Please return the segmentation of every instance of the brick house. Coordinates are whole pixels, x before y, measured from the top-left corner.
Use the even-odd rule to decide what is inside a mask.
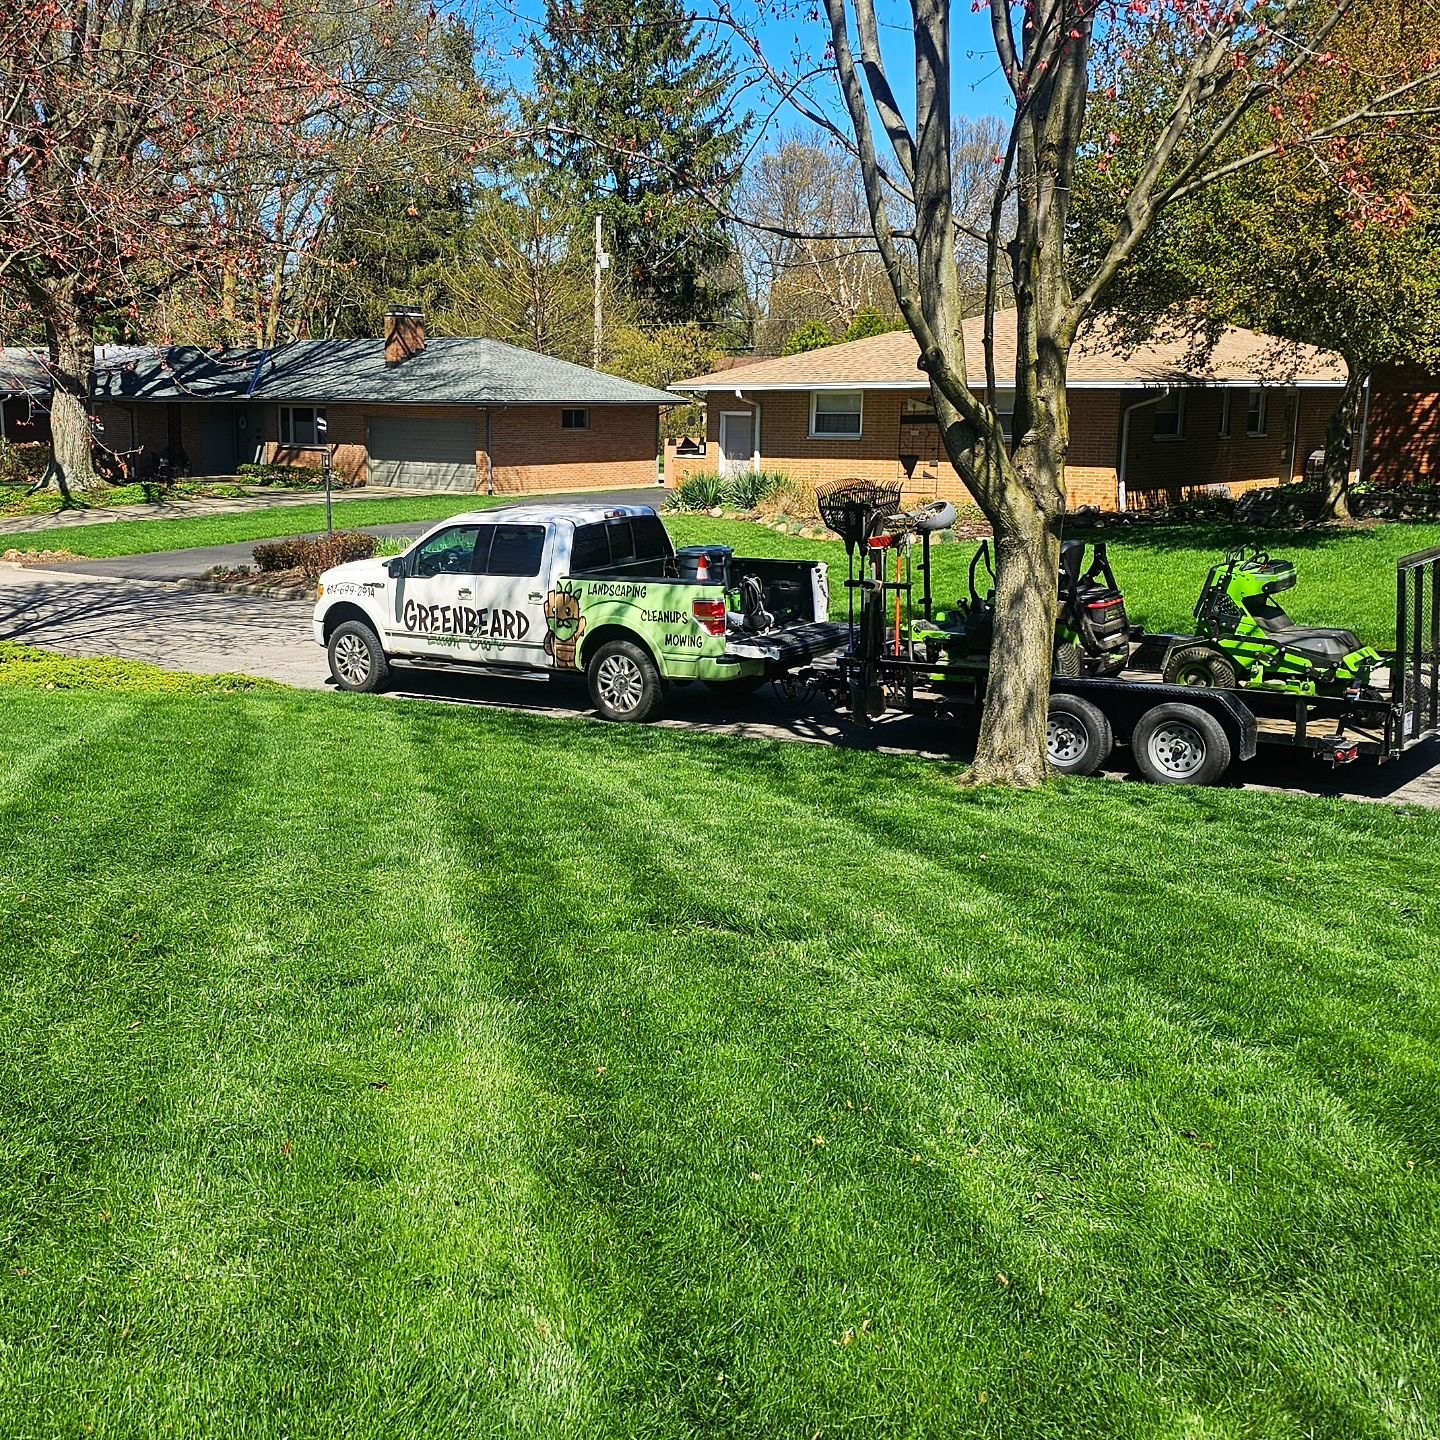
[[[489,339],[428,338],[420,312],[395,310],[387,318],[385,339],[300,341],[273,349],[106,348],[98,352],[94,410],[98,437],[109,450],[181,453],[194,474],[225,475],[246,461],[315,466],[329,453],[336,472],[372,486],[502,493],[632,487],[656,483],[660,409],[678,402],[664,392]],[[5,415],[30,416],[28,438],[47,438],[48,423],[40,424],[49,385],[32,365],[28,398],[15,397]]]
[[[1071,442],[1067,471],[1068,504],[1117,509],[1152,507],[1223,487],[1230,495],[1302,477],[1308,456],[1320,446],[1345,379],[1340,357],[1243,330],[1226,330],[1201,361],[1188,337],[1155,340],[1138,349],[1125,350],[1097,325],[1074,348],[1069,375]],[[970,498],[944,453],[913,336],[901,331],[680,381],[672,388],[703,400],[708,414],[705,440],[667,444],[665,475],[669,485],[694,472],[755,468],[782,471],[812,482],[849,478],[902,481],[907,494]],[[1014,311],[996,315],[996,369],[1001,377],[1014,374]],[[966,353],[975,365],[982,354],[982,320],[965,322]],[[996,396],[1003,417],[1013,405],[1013,389]]]
[[[1390,487],[1411,484],[1440,484],[1440,375],[1429,375],[1417,370],[1390,369],[1377,371],[1371,378],[1364,419],[1365,447],[1364,478],[1380,486]]]

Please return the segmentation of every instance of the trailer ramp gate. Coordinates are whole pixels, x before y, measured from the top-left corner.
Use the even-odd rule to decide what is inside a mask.
[[[1440,728],[1440,547],[1404,556],[1397,565],[1397,611],[1395,656],[1391,671],[1392,701],[1399,708],[1402,746]]]

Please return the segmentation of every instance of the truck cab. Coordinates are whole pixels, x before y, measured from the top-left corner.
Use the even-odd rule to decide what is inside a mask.
[[[342,564],[320,576],[314,618],[315,639],[327,649],[333,679],[342,689],[381,689],[394,668],[432,668],[543,679],[566,672],[584,674],[596,707],[607,719],[642,720],[658,713],[671,680],[701,680],[736,695],[841,645],[846,627],[829,624],[826,567],[820,563],[734,557],[724,546],[678,551],[659,516],[649,506],[517,505],[456,515],[431,529],[401,556]]]

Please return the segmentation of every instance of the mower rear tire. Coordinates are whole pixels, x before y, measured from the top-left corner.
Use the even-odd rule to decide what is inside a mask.
[[[1232,748],[1225,730],[1215,718],[1196,706],[1180,703],[1156,705],[1141,717],[1134,729],[1131,742],[1137,766],[1146,779],[1157,784],[1206,786],[1213,784],[1223,776],[1231,764]]]
[[[1233,663],[1224,653],[1209,646],[1184,646],[1172,652],[1166,662],[1163,677],[1166,684],[1215,689],[1234,689],[1237,685],[1237,672]]]
[[[1112,751],[1114,743],[1112,728],[1108,719],[1095,705],[1078,696],[1059,694],[1050,697],[1047,721],[1047,758],[1052,768],[1063,774],[1088,776],[1096,773]]]
[[[1065,678],[1078,678],[1083,674],[1084,657],[1080,647],[1072,643],[1064,643],[1055,648],[1052,663],[1052,672],[1055,676]]]

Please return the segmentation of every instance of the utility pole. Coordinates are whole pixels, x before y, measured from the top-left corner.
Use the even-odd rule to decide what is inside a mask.
[[[603,250],[602,223],[601,215],[596,214],[595,221],[594,250],[595,254],[594,271],[594,311],[593,366],[598,369],[601,365],[603,348],[603,273],[609,266],[612,257]]]

